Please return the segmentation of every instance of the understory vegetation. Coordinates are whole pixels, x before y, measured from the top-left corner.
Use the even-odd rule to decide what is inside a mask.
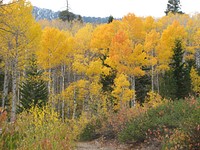
[[[123,109],[116,112],[99,112],[99,114],[92,117],[88,118],[87,114],[83,114],[79,119],[73,120],[67,120],[64,122],[60,119],[58,115],[49,105],[42,108],[36,106],[31,108],[28,112],[24,112],[19,115],[17,121],[14,123],[5,123],[5,116],[0,118],[2,130],[0,140],[0,147],[11,150],[18,149],[69,149],[73,149],[76,145],[76,141],[89,141],[97,138],[102,137],[106,140],[113,139],[117,139],[123,143],[151,143],[155,142],[159,143],[161,149],[174,149],[178,150],[183,149],[197,150],[200,146],[200,121],[199,117],[200,111],[200,99],[192,97],[185,100],[175,101],[170,101],[161,99],[156,102],[152,103],[149,101],[144,103],[143,107],[138,105],[133,109]]]
[[[92,140],[99,135],[103,135],[105,139],[109,139],[116,138],[123,143],[132,143],[133,145],[136,143],[152,143],[156,142],[160,144],[160,149],[170,149],[176,150],[185,149],[196,150],[200,148],[200,117],[199,119],[200,111],[200,99],[196,99],[193,97],[185,100],[175,101],[170,101],[166,100],[158,103],[154,107],[149,103],[145,103],[143,108],[138,107],[133,110],[121,110],[117,113],[109,113],[103,117],[99,116],[96,120],[96,123],[93,119],[84,129],[81,134],[82,140]]]

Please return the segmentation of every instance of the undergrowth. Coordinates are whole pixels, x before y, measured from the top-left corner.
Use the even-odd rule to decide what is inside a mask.
[[[123,142],[140,142],[156,140],[162,144],[163,149],[196,149],[200,148],[200,118],[199,119],[200,113],[200,100],[192,98],[191,99],[175,101],[166,103],[154,108],[149,109],[146,113],[139,115],[141,116],[134,117],[118,135],[119,140]]]

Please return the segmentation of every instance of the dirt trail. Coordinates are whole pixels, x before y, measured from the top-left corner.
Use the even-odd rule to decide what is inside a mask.
[[[77,147],[76,150],[129,150],[131,149],[127,147],[129,146],[117,144],[116,143],[112,141],[106,142],[92,141],[90,142],[81,142],[77,143]]]
[[[102,142],[97,140],[89,142],[79,142],[78,141],[76,150],[160,150],[161,148],[159,144],[154,142],[152,144],[142,143],[134,145],[131,144],[129,145],[120,144],[115,141],[110,141],[104,142],[106,141]]]

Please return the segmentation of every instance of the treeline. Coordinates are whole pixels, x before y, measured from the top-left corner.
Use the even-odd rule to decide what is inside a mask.
[[[114,20],[109,23],[97,25],[80,23],[76,21],[72,22],[63,22],[58,20],[50,21],[44,20],[37,23],[32,16],[32,7],[30,3],[22,0],[0,7],[0,39],[1,73],[2,71],[1,81],[3,84],[1,88],[1,96],[2,108],[6,107],[11,114],[11,121],[16,120],[16,114],[18,109],[22,110],[27,109],[34,105],[44,105],[49,102],[60,115],[63,120],[66,118],[76,118],[86,111],[90,115],[96,114],[100,110],[112,110],[116,111],[122,108],[134,107],[137,103],[142,104],[148,93],[157,93],[166,98],[180,99],[188,96],[191,94],[198,95],[200,91],[200,79],[198,72],[200,65],[200,15],[197,14],[191,17],[186,14],[169,14],[159,19],[155,19],[151,17],[142,18],[138,17],[133,14],[128,14],[120,20]]]
[[[59,16],[60,13],[64,13],[67,11],[59,11],[55,12],[51,10],[47,9],[41,8],[34,6],[33,8],[33,12],[32,12],[34,17],[37,21],[46,19],[47,20],[51,21],[52,20],[61,18]],[[103,17],[105,18],[100,17],[96,17],[82,16],[81,18],[84,23],[107,23],[109,17]],[[77,18],[81,16],[79,15],[78,15],[71,13],[76,16],[74,17]]]

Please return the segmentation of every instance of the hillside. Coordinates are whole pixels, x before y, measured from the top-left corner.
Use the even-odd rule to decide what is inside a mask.
[[[37,21],[43,19],[51,20],[56,19],[57,19],[59,15],[59,11],[57,12],[51,11],[53,10],[41,8],[34,6],[33,10],[33,14],[35,18]]]
[[[35,18],[37,21],[43,19],[51,20],[56,19],[60,16],[59,15],[60,11],[55,12],[49,9],[41,8],[34,6],[33,10],[33,14]],[[106,23],[108,21],[108,17],[103,18],[99,17],[92,17],[92,16],[90,17],[82,16],[84,22],[87,23]],[[76,15],[78,15],[77,13]]]

